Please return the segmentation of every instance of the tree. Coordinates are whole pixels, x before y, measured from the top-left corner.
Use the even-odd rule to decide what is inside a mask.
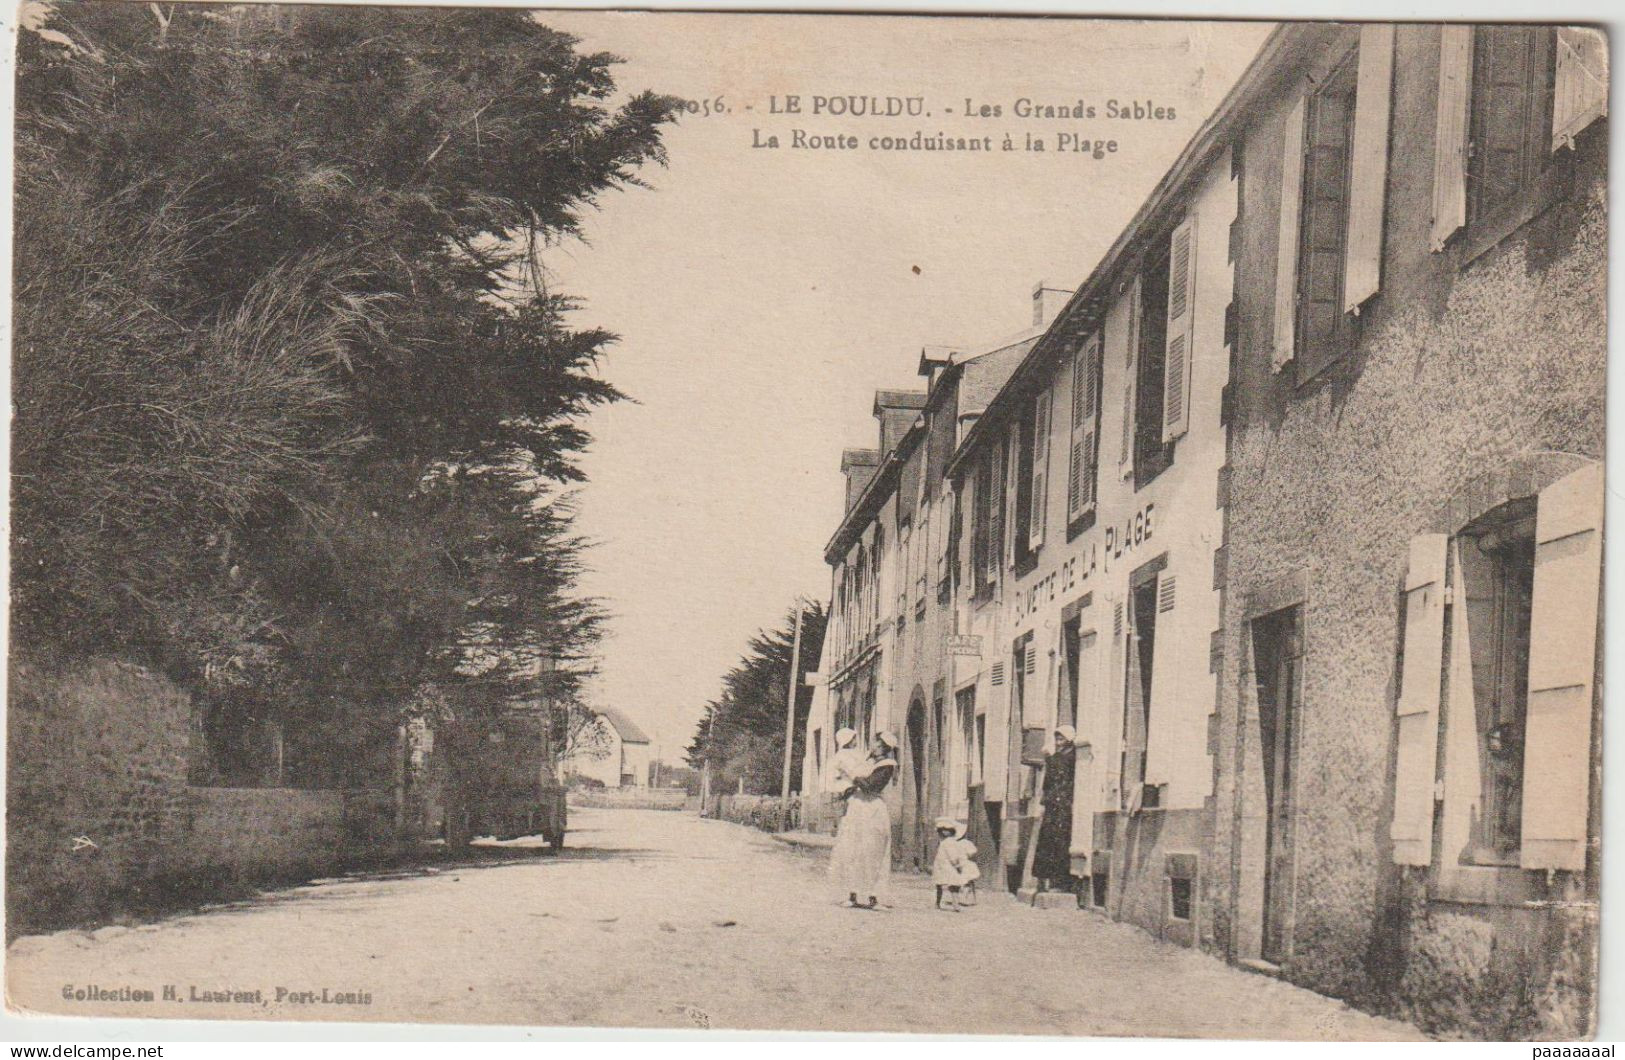
[[[760,631],[750,639],[747,652],[723,678],[721,695],[706,705],[685,758],[693,768],[710,767],[715,789],[732,790],[742,777],[748,792],[777,794],[781,787],[784,749],[785,715],[795,614],[792,609],[782,627]],[[827,623],[827,614],[822,603],[814,603],[803,612],[801,649],[796,673],[803,674],[816,668]],[[813,689],[803,684],[798,690],[792,749],[792,787],[798,787],[802,742]]]
[[[589,441],[583,418],[621,395],[595,371],[613,335],[568,324],[577,304],[546,288],[541,251],[570,234],[606,190],[640,185],[639,169],[664,162],[660,127],[674,115],[671,101],[644,93],[611,108],[613,56],[577,52],[574,41],[518,11],[74,3],[47,8],[19,41],[14,398],[13,632],[22,647],[139,657],[212,698],[307,729],[319,748],[337,731],[366,744],[426,682],[484,686],[493,695],[572,694],[588,671],[602,613],[573,592],[581,549],[562,488],[583,478],[574,458]],[[546,682],[532,671],[541,656],[557,661]]]

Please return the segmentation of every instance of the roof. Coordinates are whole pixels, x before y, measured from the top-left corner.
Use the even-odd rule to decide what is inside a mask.
[[[613,727],[623,743],[650,744],[650,738],[622,712],[614,708],[605,707],[596,712],[600,718],[606,721]]]
[[[879,457],[879,468],[847,512],[825,548],[826,564],[835,565],[857,537],[862,528],[876,516],[895,486],[898,472],[925,432],[923,424],[917,421],[899,440],[894,448]],[[925,397],[924,408],[930,412],[939,401],[939,396],[949,392],[948,383],[970,363],[982,357],[1001,352],[1031,341],[1044,334],[1044,327],[1038,326],[975,348],[967,353],[957,351],[948,355],[946,367]],[[879,455],[878,450],[845,450],[843,454],[843,472],[847,467],[847,455],[857,452],[873,452]]]
[[[1205,166],[1215,159],[1251,115],[1252,110],[1292,65],[1301,60],[1327,26],[1334,29],[1339,24],[1283,23],[1269,35],[1246,70],[1181,152],[1082,286],[1075,292],[962,441],[950,462],[949,474],[956,474],[973,451],[977,451],[1008,415],[1015,402],[1028,394],[1045,365],[1058,359],[1074,330],[1092,326],[1102,313],[1120,272],[1135,267],[1137,255],[1184,205],[1184,198]]]

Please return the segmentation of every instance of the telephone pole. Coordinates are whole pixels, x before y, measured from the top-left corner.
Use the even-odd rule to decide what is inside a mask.
[[[791,768],[796,706],[802,676],[799,657],[805,604],[802,598],[798,596],[795,602],[796,607],[786,707],[786,721],[781,793],[781,827],[788,831]]]

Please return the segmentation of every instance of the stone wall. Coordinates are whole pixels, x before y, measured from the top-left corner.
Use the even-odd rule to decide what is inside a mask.
[[[394,851],[395,836],[392,792],[193,787],[186,784],[194,723],[191,697],[161,676],[124,663],[98,659],[64,668],[16,660],[10,670],[6,831],[7,929],[12,933],[126,914],[142,914],[205,898],[220,898],[250,885],[328,873],[354,860]]]
[[[188,835],[176,858],[195,873],[221,875],[232,878],[254,877],[267,872],[295,875],[333,872],[347,850],[343,792],[331,790],[315,790],[194,787],[187,791],[191,812]]]
[[[681,810],[685,808],[688,798],[687,793],[680,788],[657,788],[641,787],[628,789],[603,789],[578,788],[570,790],[567,797],[569,806],[667,810]]]
[[[112,891],[123,890],[138,902],[163,885],[175,838],[187,833],[191,808],[186,785],[191,720],[191,699],[167,681],[135,667],[99,660],[67,672],[23,661],[11,664],[7,726],[7,889],[10,918],[36,919],[48,910],[53,919],[72,920],[98,911]]]

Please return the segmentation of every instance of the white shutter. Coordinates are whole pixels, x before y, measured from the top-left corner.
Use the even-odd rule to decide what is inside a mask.
[[[1579,870],[1585,867],[1592,738],[1593,693],[1599,608],[1604,490],[1603,466],[1598,463],[1585,466],[1543,490],[1538,500],[1524,760],[1521,865],[1526,868]]]
[[[1196,256],[1196,232],[1195,217],[1189,214],[1175,230],[1170,241],[1165,369],[1163,398],[1164,406],[1162,440],[1165,444],[1185,434],[1189,425],[1189,395],[1191,378]]]
[[[1019,447],[1020,441],[1019,426],[1013,422],[1006,439],[1005,486],[1002,499],[1005,513],[1005,532],[1003,536],[1003,568],[1008,569],[1014,565],[1016,552],[1017,504],[1019,497],[1018,483],[1020,475]]]
[[[1344,312],[1355,311],[1379,290],[1380,278],[1391,105],[1395,26],[1391,24],[1367,24],[1360,32],[1356,105],[1351,164],[1350,202],[1345,253]]]
[[[1296,293],[1304,160],[1305,100],[1300,97],[1287,116],[1283,131],[1282,172],[1281,180],[1272,369],[1278,371],[1295,358]]]
[[[1032,477],[1029,504],[1029,523],[1028,548],[1037,550],[1044,542],[1047,513],[1047,471],[1049,462],[1052,400],[1052,391],[1047,389],[1035,398]]]
[[[1067,518],[1069,523],[1094,506],[1096,489],[1096,453],[1098,445],[1099,361],[1102,337],[1097,332],[1085,341],[1074,357],[1073,369]]]
[[[1076,757],[1071,846],[1073,852],[1087,854],[1092,850],[1093,813],[1107,807],[1102,798],[1101,767],[1105,763],[1106,751],[1103,734],[1106,728],[1097,719],[1097,689],[1100,684],[1100,664],[1096,651],[1098,639],[1093,630],[1081,634],[1079,641],[1077,682],[1079,689],[1078,711],[1074,724],[1080,749]]]
[[[1450,24],[1441,27],[1433,197],[1432,249],[1438,252],[1466,220],[1466,162],[1472,68],[1473,28],[1469,25]]]
[[[1124,397],[1122,409],[1122,433],[1119,468],[1120,477],[1126,478],[1133,474],[1133,466],[1136,384],[1138,361],[1137,353],[1140,338],[1141,294],[1141,282],[1137,276],[1129,288],[1129,324],[1125,365]]]
[[[1426,866],[1431,860],[1435,776],[1443,654],[1445,576],[1448,535],[1430,534],[1412,538],[1405,588],[1404,654],[1397,708],[1394,813],[1390,831],[1396,864]]]
[[[1555,150],[1570,145],[1577,134],[1607,112],[1608,76],[1607,41],[1599,30],[1583,27],[1561,27],[1557,30],[1553,120],[1551,149]]]

